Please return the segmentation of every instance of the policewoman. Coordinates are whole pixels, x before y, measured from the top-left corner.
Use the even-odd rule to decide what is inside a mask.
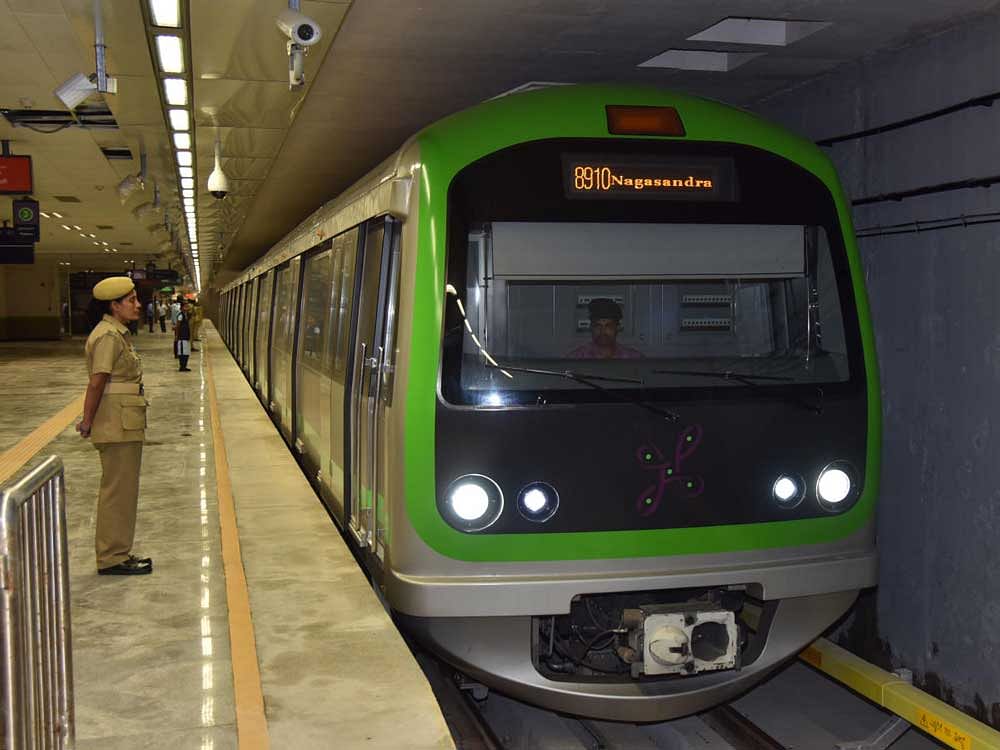
[[[92,321],[96,323],[86,342],[85,351],[89,376],[82,421],[76,426],[82,437],[91,439],[100,456],[102,471],[97,511],[95,544],[98,573],[102,575],[136,575],[152,573],[152,559],[137,557],[131,553],[136,521],[140,471],[147,405],[143,390],[141,362],[130,341],[128,324],[139,319],[141,308],[132,279],[125,277],[109,277],[95,285],[90,310]]]

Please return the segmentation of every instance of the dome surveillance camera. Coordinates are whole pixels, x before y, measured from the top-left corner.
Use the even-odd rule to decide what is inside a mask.
[[[207,187],[210,194],[215,198],[220,200],[225,198],[230,191],[228,179],[221,166],[221,145],[217,140],[215,148],[215,162],[213,171],[210,174],[207,183]]]
[[[216,199],[224,199],[228,194],[230,190],[227,176],[218,166],[210,175],[208,179],[208,191]]]
[[[306,47],[317,44],[323,35],[320,25],[314,20],[292,9],[284,9],[276,18],[276,23],[279,29],[295,44]]]

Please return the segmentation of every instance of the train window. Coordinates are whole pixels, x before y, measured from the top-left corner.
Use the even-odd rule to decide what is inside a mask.
[[[273,312],[271,344],[270,378],[271,382],[271,401],[275,404],[276,416],[283,431],[289,434],[292,426],[291,415],[291,355],[294,333],[294,281],[291,267],[285,267],[277,271]]]
[[[460,403],[487,404],[535,402],[541,392],[558,392],[556,400],[595,399],[595,390],[586,384],[523,369],[586,372],[600,381],[651,392],[710,386],[746,387],[748,381],[767,385],[828,384],[849,381],[850,373],[839,292],[826,231],[821,227],[799,225],[497,222],[473,226],[467,242],[466,282],[461,293],[468,322],[449,316],[453,333],[445,344],[458,349],[444,378],[446,395]],[[727,372],[742,376],[726,379]]]
[[[321,479],[326,482],[330,459],[331,435],[331,374],[330,359],[326,347],[330,316],[333,262],[333,249],[328,249],[310,256],[304,262],[302,295],[299,319],[299,338],[297,358],[295,434],[303,443],[304,451],[312,469],[318,468],[322,470]]]
[[[339,294],[336,301],[337,309],[337,340],[334,364],[334,379],[343,384],[345,380],[351,342],[350,337],[351,320],[353,311],[355,291],[355,270],[358,248],[358,230],[355,228],[341,235],[341,271],[339,281]]]
[[[272,278],[273,272],[270,271],[260,277],[261,285],[257,320],[256,325],[256,341],[255,345],[256,359],[255,372],[260,395],[267,401],[269,395],[269,387],[267,367],[267,359],[269,348],[269,340],[272,298]]]
[[[400,224],[390,218],[387,230],[391,233],[388,286],[386,297],[385,349],[386,353],[386,365],[383,371],[382,399],[385,403],[391,405],[394,388],[394,378],[396,367],[396,348],[398,321],[399,278],[400,270]]]
[[[340,320],[340,311],[343,267],[344,263],[344,246],[347,236],[342,234],[334,239],[331,251],[331,283],[329,307],[329,320],[325,331],[326,339],[325,344],[331,375],[334,375],[334,367],[337,355],[338,335]]]
[[[305,265],[303,291],[300,320],[300,354],[302,364],[329,375],[330,371],[326,349],[325,333],[331,308],[330,299],[333,267],[331,250],[327,250],[307,258]]]

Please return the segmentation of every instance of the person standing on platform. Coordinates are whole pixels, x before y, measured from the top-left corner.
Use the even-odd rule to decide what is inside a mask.
[[[168,312],[168,308],[164,301],[160,299],[157,305],[157,315],[159,322],[161,333],[166,333],[166,319]]]
[[[154,331],[155,309],[155,302],[151,299],[146,306],[146,317],[149,333],[153,333]]]
[[[85,352],[89,375],[82,418],[75,428],[83,438],[90,438],[100,457],[102,469],[97,511],[95,541],[97,570],[100,575],[137,575],[152,573],[152,559],[135,557],[131,552],[134,540],[142,450],[145,435],[147,402],[144,395],[141,361],[128,338],[128,323],[139,320],[141,308],[132,279],[125,277],[109,277],[95,285],[89,312],[95,325],[86,342]]]
[[[197,347],[193,343],[199,339],[201,323],[203,318],[201,305],[195,301],[190,302],[191,307],[190,311],[191,325],[192,351],[198,351]]]
[[[170,307],[170,315],[172,328],[176,326],[177,320],[177,316],[180,314],[182,297],[178,295],[172,303]]]
[[[181,305],[181,310],[177,317],[177,321],[174,328],[175,348],[175,353],[180,362],[179,371],[184,372],[192,371],[187,366],[191,351],[191,341],[190,308],[189,304],[186,300],[182,300]]]

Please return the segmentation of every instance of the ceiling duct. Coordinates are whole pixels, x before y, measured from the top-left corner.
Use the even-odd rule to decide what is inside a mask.
[[[75,113],[59,110],[17,109],[0,108],[0,112],[12,127],[24,127],[43,133],[54,132],[73,126],[85,129],[118,129],[118,125],[107,105],[101,104],[76,108]]]
[[[132,160],[133,158],[131,151],[126,147],[102,147],[101,150],[105,157],[109,160]]]

